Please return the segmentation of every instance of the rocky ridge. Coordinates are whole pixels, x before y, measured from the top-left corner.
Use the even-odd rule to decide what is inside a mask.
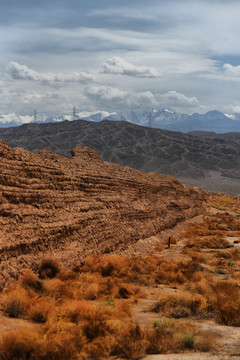
[[[56,154],[48,150],[42,150],[34,154],[22,148],[12,148],[0,140],[0,288],[4,285],[10,277],[17,277],[21,268],[28,267],[36,270],[41,258],[48,256],[58,257],[64,265],[73,266],[79,264],[86,255],[93,253],[108,253],[123,249],[128,245],[136,242],[140,239],[154,235],[168,228],[173,228],[176,224],[199,214],[203,211],[208,193],[189,186],[180,184],[178,180],[167,175],[162,175],[154,173],[143,173],[137,170],[103,161],[99,155],[91,149],[86,147],[78,147],[73,150],[71,159]]]
[[[77,146],[86,146],[95,150],[104,161],[109,161],[120,165],[132,167],[141,171],[152,171],[173,176],[182,182],[194,186],[198,186],[208,190],[222,192],[236,195],[240,193],[239,179],[240,175],[240,144],[238,134],[223,134],[212,137],[201,135],[197,136],[134,125],[123,121],[112,121],[92,122],[80,120],[66,121],[56,124],[51,123],[43,124],[32,124],[24,125],[14,128],[0,129],[0,139],[13,147],[23,147],[33,152],[44,149],[53,151],[65,157],[70,157],[70,150]]]

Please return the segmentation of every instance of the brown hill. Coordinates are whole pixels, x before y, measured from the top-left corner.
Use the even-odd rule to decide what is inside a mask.
[[[122,121],[108,121],[94,122],[78,120],[56,123],[36,124],[28,124],[13,128],[0,129],[0,139],[13,147],[23,147],[33,152],[44,149],[53,151],[61,155],[69,157],[71,149],[77,146],[87,146],[98,152],[104,161],[108,161],[135,168],[141,171],[152,171],[173,176],[183,182],[193,186],[199,186],[206,189],[235,195],[240,193],[239,179],[240,175],[240,145],[239,138],[236,133],[220,137],[198,136],[140,126]]]
[[[87,147],[75,148],[72,152],[72,159],[65,158],[50,151],[43,150],[34,154],[22,148],[11,149],[6,143],[0,141],[0,283],[2,287],[9,277],[16,277],[22,267],[30,267],[36,270],[36,265],[42,257],[53,255],[58,258],[66,265],[79,264],[86,255],[92,253],[106,253],[125,248],[129,244],[136,242],[140,239],[154,235],[165,229],[174,227],[177,223],[201,213],[207,193],[181,184],[175,179],[169,176],[152,173],[145,173],[126,167],[102,161],[97,153]]]

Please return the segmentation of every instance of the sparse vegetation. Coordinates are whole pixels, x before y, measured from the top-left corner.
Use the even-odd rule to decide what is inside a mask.
[[[194,320],[209,320],[229,326],[240,326],[240,252],[234,238],[239,235],[239,216],[235,214],[216,213],[216,215],[206,216],[203,222],[188,226],[181,234],[180,238],[185,244],[181,249],[181,254],[172,261],[165,244],[157,243],[158,254],[143,256],[122,256],[102,254],[87,257],[82,264],[66,270],[54,259],[44,259],[39,266],[38,274],[26,269],[21,273],[17,282],[4,289],[0,296],[1,311],[7,316],[21,318],[32,324],[29,328],[20,327],[0,334],[0,359],[93,359],[114,358],[137,359],[149,354],[189,351],[209,351],[217,348],[217,334],[211,331],[202,331],[199,327],[194,325]],[[135,317],[134,308],[148,293],[149,289],[158,291],[154,302],[144,310],[152,313],[156,320],[148,324],[138,324]],[[229,207],[237,205],[223,197],[224,205]],[[216,199],[215,206],[221,206],[220,198]],[[173,241],[178,245],[178,238]]]

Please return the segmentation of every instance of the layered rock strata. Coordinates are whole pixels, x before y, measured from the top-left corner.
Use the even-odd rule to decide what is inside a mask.
[[[11,148],[0,140],[0,287],[4,285],[9,278],[18,276],[20,270],[25,267],[36,269],[41,258],[48,256],[58,257],[63,264],[73,266],[79,264],[86,255],[93,253],[109,253],[124,248],[140,239],[154,235],[202,212],[208,193],[181,184],[175,179],[169,176],[152,173],[145,173],[126,167],[102,161],[99,155],[94,151],[86,147],[75,148],[72,152],[72,159],[66,158],[49,151],[43,150],[34,154],[22,148]]]

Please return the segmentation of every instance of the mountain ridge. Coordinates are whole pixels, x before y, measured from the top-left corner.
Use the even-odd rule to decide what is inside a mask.
[[[211,190],[239,194],[240,190],[239,184],[240,168],[239,158],[240,154],[240,138],[237,133],[229,138],[224,134],[214,137],[194,135],[140,126],[123,121],[114,121],[105,120],[101,122],[91,122],[83,120],[76,120],[57,123],[37,124],[27,124],[14,128],[0,129],[0,138],[13,147],[22,147],[34,152],[43,149],[50,150],[66,157],[70,157],[70,150],[77,146],[86,146],[99,153],[103,160],[134,168],[144,172],[152,171],[173,176],[184,182],[194,186],[199,186]]]
[[[150,111],[144,111],[140,109],[134,110],[128,113],[122,113],[102,111],[98,111],[90,112],[84,111],[71,115],[51,115],[47,116],[39,115],[35,118],[32,116],[19,116],[14,114],[4,115],[0,115],[0,127],[9,127],[23,125],[21,124],[34,122],[41,123],[45,123],[52,122],[56,123],[67,120],[79,119],[98,122],[104,120],[118,121],[123,120],[134,124],[173,131],[189,132],[190,131],[213,131],[218,133],[233,132],[240,132],[240,114],[225,114],[216,110],[211,110],[204,114],[192,113],[194,114],[183,114],[164,108],[166,109],[153,109]]]

